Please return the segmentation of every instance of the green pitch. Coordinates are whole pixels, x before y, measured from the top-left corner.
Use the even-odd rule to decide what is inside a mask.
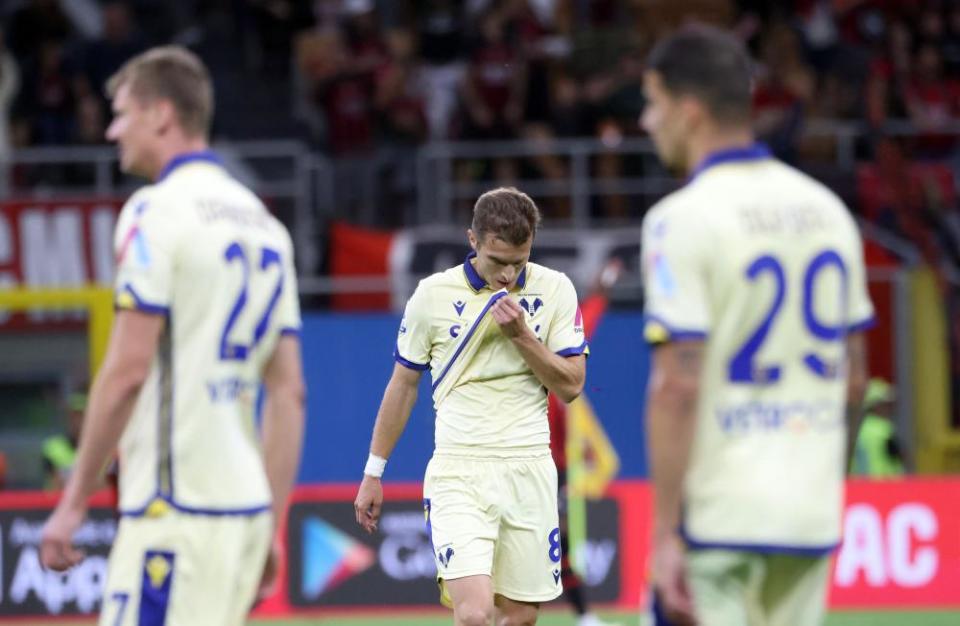
[[[960,612],[839,612],[830,615],[826,626],[956,626],[960,621]],[[251,622],[250,626],[438,626],[449,626],[452,622],[450,617],[434,614],[429,617],[388,618],[384,617],[364,618],[353,618],[341,617]],[[573,618],[562,613],[546,612],[538,621],[538,626],[575,626]],[[603,616],[624,626],[638,626],[639,620],[636,614],[614,613],[604,613]]]
[[[960,623],[960,612],[928,612],[924,611],[904,612],[887,611],[883,612],[837,612],[829,616],[826,626],[955,626]],[[368,617],[345,617],[341,616],[317,618],[284,620],[252,620],[248,626],[450,626],[452,620],[450,616],[435,612],[428,615],[418,617],[414,615],[390,618],[384,615]],[[551,611],[543,614],[538,622],[538,626],[574,626],[574,619],[567,614]],[[639,626],[639,617],[634,613],[602,613],[604,617],[623,626]],[[62,621],[43,623],[35,626],[92,626],[93,622],[87,621]]]

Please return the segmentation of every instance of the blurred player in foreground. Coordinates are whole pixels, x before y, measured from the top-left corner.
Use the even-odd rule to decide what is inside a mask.
[[[299,459],[303,425],[303,386],[299,342],[300,319],[290,237],[255,195],[232,178],[207,144],[213,104],[210,77],[200,60],[182,47],[155,48],[127,62],[109,82],[114,116],[106,137],[118,143],[122,170],[154,181],[131,196],[120,215],[115,240],[117,257],[116,316],[104,363],[93,385],[74,469],[61,499],[43,530],[41,557],[45,566],[62,571],[84,558],[71,542],[86,516],[88,498],[119,442],[121,523],[112,549],[100,626],[155,624],[235,626],[243,623],[259,589],[265,591],[273,584],[277,555],[270,544],[286,504]],[[254,414],[261,382],[265,391],[262,442],[255,429]]]
[[[653,579],[660,614],[677,624],[814,626],[824,621],[830,554],[840,541],[844,478],[851,447],[847,432],[856,434],[866,380],[864,329],[873,322],[873,309],[867,294],[861,239],[854,220],[838,198],[823,185],[773,158],[752,136],[750,61],[737,39],[708,27],[688,27],[655,46],[643,79],[647,105],[641,120],[666,165],[689,176],[686,186],[659,202],[646,216],[643,228],[643,257],[646,297],[645,338],[655,346],[646,409],[650,459],[655,501]]]
[[[551,392],[548,399],[548,416],[550,427],[550,442],[551,452],[558,471],[558,493],[560,540],[562,552],[561,569],[561,579],[565,596],[577,616],[577,626],[618,626],[604,621],[590,611],[584,587],[584,582],[571,566],[570,559],[568,516],[568,482],[566,449],[568,433],[567,424],[568,414],[567,405]],[[590,341],[608,305],[608,290],[619,278],[623,270],[623,261],[614,258],[604,266],[591,293],[581,304],[582,320],[585,338]]]
[[[473,251],[462,264],[422,280],[408,302],[397,340],[396,363],[377,416],[368,462],[355,504],[358,523],[369,532],[375,531],[383,499],[380,477],[414,405],[422,371],[432,370],[436,414],[435,451],[424,476],[424,507],[445,603],[452,606],[457,626],[488,626],[496,616],[498,626],[534,625],[540,604],[562,593],[557,500],[557,471],[550,454],[546,390],[556,393],[565,403],[574,399],[583,389],[587,348],[573,284],[564,274],[528,261],[540,214],[530,197],[514,189],[502,188],[485,193],[477,201],[468,238]]]

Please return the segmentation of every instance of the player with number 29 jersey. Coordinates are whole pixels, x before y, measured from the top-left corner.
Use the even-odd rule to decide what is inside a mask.
[[[687,339],[706,340],[695,438],[684,486],[683,534],[689,547],[770,550],[797,549],[804,553],[828,552],[839,541],[843,486],[846,381],[842,371],[846,335],[869,325],[874,315],[866,287],[861,239],[854,221],[839,199],[823,185],[775,159],[760,145],[714,153],[698,168],[687,185],[652,208],[644,222],[643,239],[647,315],[644,332],[650,344]]]
[[[300,319],[292,247],[287,231],[253,194],[224,170],[214,152],[183,154],[168,165],[155,184],[140,189],[124,206],[116,231],[116,306],[168,316],[156,359],[120,443],[120,507],[122,514],[136,516],[171,507],[186,513],[235,514],[270,510],[271,495],[254,422],[261,373],[282,333],[299,333]]]

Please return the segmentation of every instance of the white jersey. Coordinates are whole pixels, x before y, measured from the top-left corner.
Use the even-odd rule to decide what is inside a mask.
[[[437,412],[435,440],[437,450],[478,450],[509,456],[512,450],[523,455],[532,447],[548,448],[547,392],[511,341],[503,335],[495,322],[487,328],[483,337],[470,337],[488,311],[494,293],[470,262],[472,253],[463,264],[423,279],[407,303],[399,332],[395,357],[402,365],[415,370],[432,370],[435,406]],[[514,298],[526,312],[525,319],[532,332],[553,352],[566,357],[589,353],[574,286],[565,274],[534,263],[527,263],[509,297]],[[470,359],[449,394],[439,401],[437,389],[453,363],[462,357]],[[464,357],[457,349],[462,340],[479,342],[476,356]]]
[[[153,514],[170,506],[188,513],[223,514],[256,513],[270,508],[271,496],[254,420],[263,369],[282,334],[300,332],[300,317],[290,235],[252,192],[228,175],[211,152],[181,155],[168,166],[156,184],[142,188],[128,200],[119,218],[115,240],[117,257],[116,304],[119,309],[133,309],[166,316],[166,324],[150,374],[139,395],[129,423],[120,442],[120,509],[126,515]]]
[[[687,185],[658,203],[643,221],[643,257],[646,297],[645,336],[650,343],[705,338],[706,346],[694,445],[684,488],[683,531],[691,547],[721,547],[814,553],[830,551],[839,540],[843,497],[846,387],[845,338],[849,332],[865,329],[874,317],[867,291],[861,239],[854,220],[838,198],[823,185],[771,157],[762,146],[718,153],[709,158]]]

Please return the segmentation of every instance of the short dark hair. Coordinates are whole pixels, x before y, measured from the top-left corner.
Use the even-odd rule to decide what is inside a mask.
[[[487,192],[480,196],[475,205],[471,227],[478,240],[482,243],[486,235],[490,234],[512,245],[522,245],[534,236],[541,219],[539,210],[533,200],[526,194],[512,187],[502,187]]]
[[[183,47],[170,45],[153,48],[128,60],[107,82],[107,93],[112,99],[121,86],[128,85],[132,95],[143,100],[167,99],[172,102],[181,126],[188,134],[207,137],[210,130],[214,103],[212,82],[207,69],[203,63],[195,54]]]
[[[692,24],[682,28],[655,45],[647,60],[647,69],[659,74],[667,91],[674,95],[688,95],[700,100],[719,122],[737,124],[749,123],[751,113],[751,61],[742,43],[731,34],[715,27],[699,24]]]

